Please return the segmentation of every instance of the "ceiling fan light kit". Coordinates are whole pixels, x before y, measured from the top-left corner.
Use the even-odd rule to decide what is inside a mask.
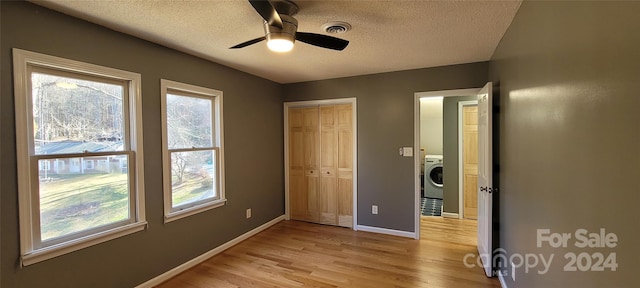
[[[297,20],[292,17],[287,15],[281,14],[280,17],[282,21],[282,27],[281,29],[275,26],[270,25],[265,20],[264,26],[268,48],[275,52],[287,52],[292,50],[294,45],[295,39],[295,35],[297,28]]]
[[[344,50],[349,43],[349,41],[326,35],[311,33],[297,31],[298,25],[297,21],[293,16],[298,12],[298,7],[294,2],[287,0],[275,0],[271,1],[263,0],[248,0],[256,11],[264,20],[264,24],[265,36],[250,40],[229,48],[234,49],[243,48],[265,40],[269,49],[278,52],[285,52],[289,51],[293,48],[295,40],[319,47],[340,51]],[[351,29],[349,25],[346,30]]]

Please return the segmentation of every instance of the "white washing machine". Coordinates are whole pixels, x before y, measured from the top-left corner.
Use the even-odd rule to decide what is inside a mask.
[[[424,196],[430,198],[434,198],[443,199],[443,155],[426,155],[424,165]]]

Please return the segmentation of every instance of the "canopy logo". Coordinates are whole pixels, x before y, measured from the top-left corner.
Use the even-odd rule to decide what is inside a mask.
[[[564,261],[563,271],[573,272],[578,271],[587,272],[616,271],[618,266],[616,252],[601,252],[602,249],[612,249],[617,247],[618,237],[615,233],[607,233],[604,228],[600,228],[598,232],[591,232],[586,229],[578,229],[572,233],[563,233],[553,232],[549,229],[537,229],[536,238],[537,248],[578,248],[588,251],[580,252],[567,252],[563,254]],[[555,253],[513,253],[508,256],[506,249],[498,248],[490,255],[486,254],[480,255],[470,253],[464,256],[463,262],[466,267],[471,268],[478,266],[482,267],[484,263],[490,262],[495,269],[503,271],[503,276],[507,274],[505,270],[507,263],[511,263],[512,271],[524,267],[524,273],[535,271],[539,274],[547,274],[554,260]],[[598,251],[590,251],[586,249],[598,249]]]

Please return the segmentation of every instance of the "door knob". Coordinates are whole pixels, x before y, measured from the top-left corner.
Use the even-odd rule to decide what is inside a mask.
[[[496,193],[498,190],[497,188],[487,187],[480,187],[480,191],[491,193],[495,191]]]

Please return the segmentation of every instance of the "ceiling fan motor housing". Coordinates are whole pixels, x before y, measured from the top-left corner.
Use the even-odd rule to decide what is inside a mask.
[[[297,13],[298,7],[295,3],[289,0],[249,0],[250,3],[264,21],[265,36],[250,40],[231,47],[229,49],[236,49],[246,47],[262,41],[267,40],[267,45],[270,50],[277,52],[289,52],[293,47],[296,39],[300,41],[315,46],[340,51],[346,48],[350,41],[330,36],[321,34],[297,31],[298,25],[297,20],[292,16]]]
[[[281,30],[279,27],[271,26],[265,20],[264,27],[267,41],[274,39],[283,39],[291,41],[293,44],[295,41],[295,36],[297,29],[298,25],[297,20],[290,16],[282,14],[279,15],[282,20],[283,26]]]

